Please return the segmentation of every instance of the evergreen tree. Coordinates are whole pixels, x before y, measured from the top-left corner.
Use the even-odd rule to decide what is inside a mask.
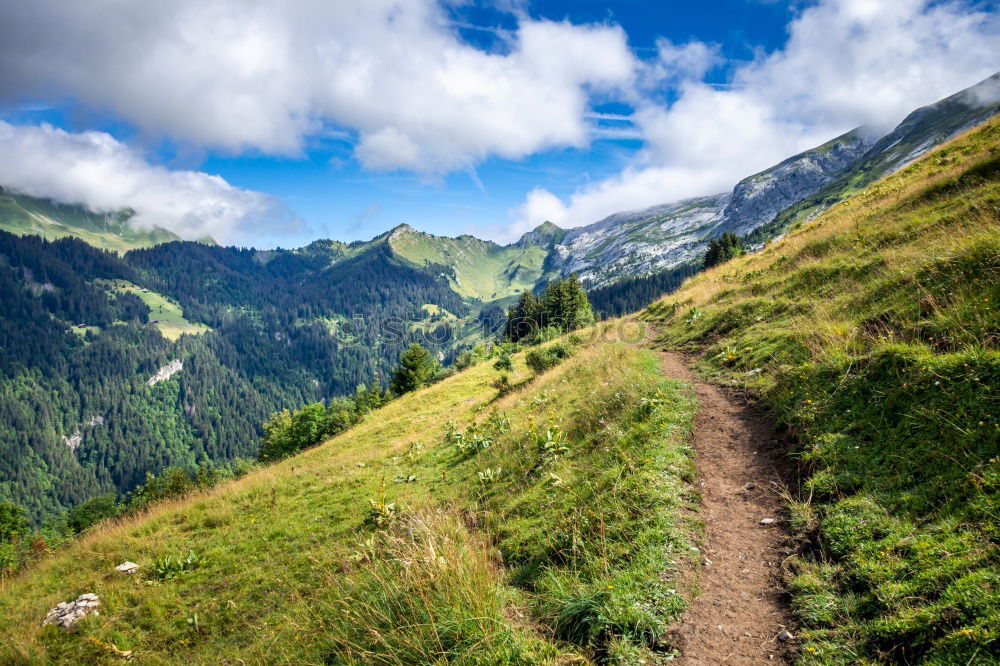
[[[391,380],[391,389],[395,394],[400,395],[414,390],[428,383],[440,369],[440,365],[430,352],[418,343],[413,343],[407,350],[402,353],[399,364],[392,373]]]
[[[537,342],[540,331],[551,331],[562,334],[594,323],[594,315],[587,294],[574,273],[571,277],[553,281],[547,285],[541,297],[528,293],[522,293],[516,304],[510,309],[504,337],[512,342],[526,341]]]
[[[504,331],[504,337],[513,342],[532,337],[542,325],[542,300],[530,292],[522,292],[518,300],[508,312],[506,325]]]
[[[542,326],[554,326],[564,333],[573,330],[592,324],[594,320],[593,312],[585,290],[581,285],[575,272],[570,278],[558,280],[548,284],[542,297],[543,313]]]
[[[0,501],[0,544],[12,542],[17,538],[25,534],[27,530],[27,519],[23,507],[12,502],[6,501]]]
[[[704,261],[704,268],[709,268],[727,261],[733,258],[744,255],[747,251],[741,238],[732,232],[724,232],[721,237],[710,240]]]

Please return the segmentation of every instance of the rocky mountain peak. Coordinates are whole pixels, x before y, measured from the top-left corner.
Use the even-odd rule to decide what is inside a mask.
[[[410,225],[403,223],[393,228],[389,233],[388,237],[389,241],[395,239],[407,234],[418,233]]]
[[[545,221],[531,231],[524,234],[517,242],[518,246],[537,245],[549,249],[562,242],[568,232],[549,221]]]

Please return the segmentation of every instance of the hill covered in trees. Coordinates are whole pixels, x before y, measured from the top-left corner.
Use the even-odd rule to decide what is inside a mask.
[[[0,496],[25,505],[36,520],[92,496],[107,492],[124,492],[143,481],[147,473],[172,465],[193,466],[255,455],[260,425],[274,411],[353,392],[356,386],[387,375],[405,346],[419,340],[450,359],[456,336],[443,314],[429,314],[422,304],[465,317],[471,308],[440,276],[401,261],[382,247],[343,260],[336,270],[327,270],[328,258],[319,252],[267,253],[184,242],[168,243],[118,256],[69,237],[54,241],[0,232],[0,298],[5,306],[0,331]],[[160,319],[177,314],[194,334],[164,337]]]

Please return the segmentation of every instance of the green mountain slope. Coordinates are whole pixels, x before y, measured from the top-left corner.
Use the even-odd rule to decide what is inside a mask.
[[[789,562],[792,607],[801,622],[799,664],[927,663],[948,664],[998,663],[1000,652],[1000,309],[1000,119],[994,119],[823,213],[812,222],[756,254],[733,260],[687,281],[680,290],[651,307],[642,315],[662,328],[662,344],[702,353],[704,370],[756,393],[799,440],[792,455],[801,461],[802,491],[791,505],[791,525],[801,539],[802,554]]]
[[[814,194],[788,207],[766,225],[757,229],[751,236],[755,241],[767,240],[824,209],[858,192],[866,186],[904,166],[930,149],[962,132],[978,125],[1000,112],[1000,72],[980,83],[931,105],[915,110],[892,131],[878,141],[856,162],[844,171],[841,175]]]
[[[545,263],[550,247],[530,241],[504,246],[467,235],[454,238],[440,237],[416,231],[403,224],[388,235],[388,244],[397,255],[419,266],[442,266],[450,269],[449,279],[456,292],[466,297],[486,302],[499,300],[532,290],[545,278],[556,276],[546,274]]]
[[[155,245],[180,239],[173,233],[161,228],[143,229],[130,224],[131,212],[125,211],[104,214],[94,213],[81,206],[64,204],[10,192],[0,187],[0,229],[20,235],[33,234],[51,240],[66,237],[78,237],[94,247],[119,251]]]
[[[331,258],[322,252],[271,252],[262,257],[255,251],[178,241],[120,254],[96,249],[73,237],[50,242],[0,231],[0,472],[0,500],[12,500],[25,507],[36,524],[97,494],[128,492],[165,466],[208,466],[255,454],[261,424],[274,411],[353,392],[358,385],[388,374],[405,345],[418,340],[449,360],[456,351],[452,317],[468,318],[473,309],[452,290],[447,279],[397,258],[384,242],[330,266]],[[181,364],[165,381],[147,384],[160,370]]]
[[[354,428],[314,449],[203,494],[154,508],[148,515],[101,527],[0,589],[0,661],[7,663],[116,663],[127,650],[141,663],[447,663],[516,664],[590,663],[592,659],[655,660],[658,637],[684,606],[685,588],[675,572],[691,564],[691,460],[685,441],[694,409],[689,390],[661,376],[655,356],[596,334],[572,358],[530,381],[521,354],[514,357],[516,391],[499,399],[491,385],[499,373],[486,363],[390,403]],[[85,619],[74,633],[39,625],[49,608],[87,591],[100,595],[100,616]],[[119,575],[113,568],[127,559],[140,565],[136,575]],[[168,556],[192,563],[170,568],[163,561]]]

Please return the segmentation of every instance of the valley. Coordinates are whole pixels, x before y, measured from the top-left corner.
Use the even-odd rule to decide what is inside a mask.
[[[511,244],[423,233],[403,223],[368,241],[319,240],[290,251],[224,246],[131,226],[129,210],[104,213],[0,190],[0,663],[304,663],[635,664],[792,663],[814,666],[861,664],[990,664],[1000,661],[1000,421],[1000,107],[997,76],[915,112],[883,137],[862,126],[740,181],[731,191],[625,212],[567,230],[546,221]]]

